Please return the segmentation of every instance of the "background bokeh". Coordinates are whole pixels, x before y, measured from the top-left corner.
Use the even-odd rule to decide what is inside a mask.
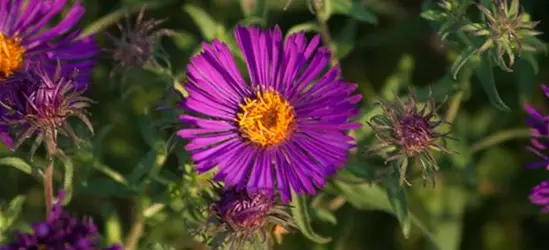
[[[345,79],[359,84],[359,91],[364,95],[359,120],[363,123],[376,112],[372,105],[378,98],[392,98],[392,90],[406,91],[409,85],[419,88],[434,84],[437,95],[446,91],[451,102],[441,111],[444,116],[448,109],[455,113],[454,136],[460,140],[448,145],[460,154],[438,159],[441,170],[435,187],[415,182],[407,193],[412,225],[408,238],[404,237],[396,217],[371,205],[368,194],[341,192],[334,183],[322,195],[326,210],[336,217],[321,216],[311,224],[317,234],[333,239],[325,244],[314,243],[298,232],[284,235],[283,244],[276,249],[334,249],[341,250],[364,249],[431,249],[540,250],[549,249],[549,216],[528,201],[528,192],[532,186],[549,177],[546,169],[526,170],[521,167],[535,158],[524,149],[528,142],[528,130],[524,122],[523,103],[527,102],[549,115],[549,103],[536,85],[549,79],[549,62],[542,52],[538,58],[540,67],[532,95],[520,92],[517,86],[521,74],[496,70],[496,81],[501,95],[510,108],[510,112],[501,111],[492,106],[478,81],[467,76],[455,82],[448,77],[449,68],[457,53],[444,47],[427,21],[420,17],[423,0],[357,0],[353,2],[378,16],[378,24],[363,22],[347,15],[337,14],[328,19],[328,28],[336,45]],[[177,249],[207,249],[189,237],[184,221],[187,215],[178,211],[178,197],[189,190],[177,190],[181,186],[172,180],[180,180],[184,170],[180,157],[158,154],[159,138],[168,139],[177,126],[174,113],[160,108],[173,105],[164,101],[180,98],[176,92],[167,90],[171,83],[164,77],[142,70],[132,70],[124,73],[124,77],[109,75],[114,63],[107,52],[101,56],[88,95],[97,102],[89,111],[97,134],[82,133],[89,140],[79,148],[68,146],[75,170],[73,198],[67,209],[75,214],[92,216],[108,242],[120,242],[135,229],[136,210],[146,205],[155,215],[144,219],[141,249],[152,249],[152,243],[159,242]],[[136,12],[144,2],[149,3],[147,18],[169,18],[161,27],[176,30],[177,36],[163,38],[161,45],[169,59],[175,75],[182,80],[190,56],[197,52],[201,41],[227,36],[235,25],[242,22],[265,22],[266,26],[278,25],[285,31],[316,20],[304,0],[296,0],[284,11],[285,0],[269,0],[265,20],[245,19],[241,4],[253,1],[221,0],[209,1],[81,0],[86,7],[86,16],[80,25],[86,30],[101,30],[96,38],[103,47],[110,47],[109,42],[101,32],[107,31],[117,36],[117,28],[111,23],[120,19],[122,11]],[[44,218],[44,210],[41,181],[14,168],[0,167],[0,202],[7,202],[18,195],[26,195],[26,202],[13,228],[28,228],[28,224]],[[348,166],[354,169],[367,169],[382,162],[366,158],[363,148],[372,142],[371,131],[366,127],[357,132],[361,139]],[[522,4],[535,20],[542,20],[537,29],[549,34],[549,0],[521,0]],[[185,4],[202,9],[216,23],[201,22],[197,25]],[[0,156],[17,156],[33,165],[39,166],[45,162],[39,156],[30,163],[26,149],[14,153],[2,147]],[[57,187],[62,187],[63,167],[56,167]],[[172,203],[157,213],[153,205],[166,200]],[[134,183],[130,189],[120,182],[120,174],[125,181]],[[464,90],[451,87],[462,83],[469,87]],[[416,221],[421,221],[426,228],[418,228]],[[549,41],[549,35],[541,35],[542,40]],[[158,122],[163,118],[174,120]]]

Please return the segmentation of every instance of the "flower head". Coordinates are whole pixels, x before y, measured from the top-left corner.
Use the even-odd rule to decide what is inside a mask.
[[[530,200],[532,203],[543,207],[543,211],[547,213],[549,213],[549,181],[543,181],[543,182],[539,184],[532,189],[530,193]]]
[[[416,97],[410,88],[407,100],[403,101],[400,98],[395,105],[381,101],[377,102],[381,105],[384,114],[374,116],[368,123],[375,133],[378,143],[369,148],[369,151],[383,156],[387,156],[385,163],[394,162],[400,164],[401,181],[406,183],[406,169],[409,158],[417,159],[422,168],[423,178],[425,180],[430,172],[438,171],[438,167],[436,161],[431,152],[431,149],[445,152],[449,152],[445,146],[437,144],[438,139],[448,138],[449,132],[439,132],[437,127],[446,122],[437,117],[437,111],[443,104],[436,106],[434,100],[430,94],[428,99],[421,109],[418,108]],[[434,175],[431,180],[434,182]]]
[[[86,87],[91,70],[95,63],[95,57],[99,52],[92,36],[79,38],[80,30],[74,28],[82,17],[85,11],[83,6],[77,1],[68,11],[65,17],[58,23],[48,28],[54,18],[64,10],[68,0],[34,0],[24,1],[0,0],[0,48],[0,75],[0,83],[14,74],[26,68],[30,64],[40,64],[50,74],[55,73],[57,61],[61,60],[63,66],[61,71],[66,75],[71,75],[76,68],[81,72],[76,82],[77,88]]]
[[[172,35],[173,31],[165,29],[157,29],[158,25],[162,24],[167,19],[157,20],[144,20],[144,15],[146,8],[142,8],[138,15],[135,24],[130,23],[129,17],[126,17],[126,25],[118,24],[118,27],[121,33],[121,37],[117,38],[114,36],[107,33],[107,37],[114,43],[114,48],[108,50],[112,52],[113,58],[118,64],[113,72],[120,69],[137,68],[142,67],[147,63],[155,59],[155,54],[157,50],[157,45],[160,38],[167,35]]]
[[[15,240],[11,243],[5,246],[0,247],[0,250],[40,249],[53,249],[80,250],[95,250],[100,249],[98,243],[99,237],[97,228],[94,224],[91,219],[87,218],[82,220],[78,220],[63,210],[62,206],[63,192],[60,192],[57,204],[53,208],[51,213],[45,221],[33,225],[31,233],[15,232]],[[122,250],[122,246],[114,245],[104,250]]]
[[[234,189],[224,190],[218,187],[219,198],[210,205],[209,210],[210,217],[207,226],[215,225],[215,231],[219,234],[227,234],[227,237],[217,243],[221,244],[228,243],[230,249],[242,249],[246,244],[254,242],[259,235],[262,241],[266,242],[266,235],[267,231],[273,231],[276,226],[281,226],[287,231],[292,230],[295,226],[290,215],[285,211],[285,207],[279,204],[275,197],[268,192],[258,191],[250,194],[246,190],[238,191]],[[214,247],[218,247],[215,242],[213,242]]]
[[[91,75],[91,70],[95,64],[95,58],[99,51],[92,36],[80,37],[80,30],[74,28],[82,17],[85,11],[83,7],[78,0],[68,11],[65,17],[61,18],[59,23],[53,24],[54,18],[64,10],[67,4],[67,0],[30,0],[26,1],[0,0],[0,88],[1,96],[7,96],[6,92],[18,90],[12,87],[6,88],[6,82],[10,80],[33,65],[41,65],[44,71],[53,77],[58,61],[62,64],[61,71],[64,76],[71,76],[76,68],[80,72],[74,83],[76,89],[85,89]],[[7,146],[12,148],[12,139],[8,132],[9,128],[4,125],[0,125],[0,139]],[[4,114],[6,110],[0,110],[0,114]]]
[[[287,203],[290,199],[292,190],[299,194],[314,194],[317,188],[322,188],[329,177],[345,164],[349,149],[354,146],[354,139],[346,134],[350,129],[357,128],[361,125],[350,121],[358,113],[355,104],[361,100],[361,95],[352,95],[357,85],[348,83],[341,79],[339,66],[327,69],[330,59],[330,53],[326,47],[319,47],[320,39],[317,35],[309,43],[303,32],[289,35],[284,44],[280,29],[264,30],[254,27],[237,27],[235,31],[236,39],[247,65],[249,81],[242,77],[227,45],[216,40],[209,44],[203,44],[204,50],[200,55],[193,57],[187,71],[187,81],[185,85],[189,95],[181,105],[188,112],[180,117],[181,121],[193,127],[179,130],[177,135],[190,140],[185,149],[191,151],[197,170],[202,173],[218,166],[214,177],[216,181],[224,180],[226,187],[246,188],[250,192],[261,190],[279,191],[283,202]]]
[[[21,76],[7,81],[6,87],[14,88],[14,91],[7,91],[7,94],[2,101],[3,107],[7,110],[0,124],[7,125],[20,131],[14,144],[14,149],[18,148],[29,136],[36,135],[35,142],[31,150],[31,156],[44,141],[47,151],[50,156],[58,151],[57,144],[57,139],[59,134],[71,137],[76,143],[80,142],[78,137],[68,122],[69,117],[77,117],[85,123],[89,129],[93,132],[93,127],[87,117],[86,107],[90,106],[91,100],[82,96],[83,90],[79,90],[75,88],[75,75],[68,77],[62,76],[62,66],[59,65],[56,73],[52,76],[45,70],[43,70],[39,67],[22,74]]]
[[[515,61],[515,56],[520,54],[525,51],[530,52],[535,52],[541,49],[545,49],[541,42],[536,42],[536,36],[542,33],[534,29],[539,22],[532,22],[524,11],[520,9],[520,5],[519,0],[511,0],[510,5],[508,0],[493,0],[490,8],[481,5],[477,5],[486,20],[486,23],[476,23],[465,25],[462,29],[471,33],[475,36],[483,37],[486,39],[482,45],[477,51],[479,54],[489,50],[491,54],[500,67],[505,70],[511,72],[511,68]],[[504,59],[504,55],[507,55],[507,60]]]

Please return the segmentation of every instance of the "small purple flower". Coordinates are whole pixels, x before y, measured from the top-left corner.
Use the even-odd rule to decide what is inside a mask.
[[[431,152],[432,149],[450,154],[450,152],[446,147],[438,144],[438,140],[449,138],[450,131],[444,132],[439,132],[439,126],[446,122],[437,116],[437,111],[443,104],[436,105],[430,91],[428,99],[422,107],[418,108],[416,97],[410,88],[407,100],[398,99],[396,104],[391,104],[384,101],[377,102],[382,108],[383,114],[374,116],[367,124],[372,128],[378,141],[367,150],[385,157],[385,163],[396,162],[400,169],[401,179],[401,184],[405,183],[411,185],[406,179],[406,169],[408,165],[409,159],[415,159],[421,167],[424,182],[430,174],[434,184],[435,179],[431,172],[438,171],[438,167],[435,159]]]
[[[531,106],[525,103],[524,107],[525,111],[530,115],[526,119],[526,123],[531,129],[531,145],[527,147],[527,149],[541,158],[541,160],[529,164],[525,167],[528,169],[543,167],[547,168],[549,171],[549,158],[546,154],[546,151],[549,146],[549,142],[548,138],[549,134],[549,116],[545,116],[541,114],[535,109]],[[542,85],[540,85],[545,95],[549,98],[549,87]]]
[[[6,82],[17,75],[17,73],[29,68],[33,65],[41,65],[51,77],[56,70],[57,62],[62,62],[61,70],[64,76],[70,76],[76,69],[80,72],[74,84],[76,89],[84,89],[88,84],[99,51],[92,36],[80,37],[80,30],[75,28],[86,11],[78,0],[57,24],[53,24],[53,19],[63,11],[67,4],[67,0],[0,0],[0,49],[0,87],[0,96],[5,96],[7,91],[14,91],[14,88],[5,88]],[[7,127],[0,127],[0,138],[4,144],[11,148],[13,146]],[[0,109],[0,116],[8,111]]]
[[[180,116],[181,121],[194,127],[178,130],[178,136],[190,140],[185,149],[190,150],[198,172],[203,173],[217,166],[217,171],[214,177],[216,181],[224,180],[226,187],[246,188],[250,192],[261,190],[279,191],[284,203],[290,202],[292,190],[298,194],[315,194],[317,189],[323,187],[327,179],[346,163],[349,149],[355,146],[354,139],[346,134],[349,130],[357,128],[361,125],[350,121],[359,113],[355,105],[363,96],[352,93],[357,89],[357,84],[350,84],[341,79],[339,66],[328,68],[331,55],[327,47],[319,47],[321,37],[315,36],[309,43],[303,32],[289,35],[285,42],[278,27],[267,31],[256,27],[245,28],[240,26],[235,29],[235,37],[246,63],[249,79],[242,76],[227,45],[216,40],[209,44],[203,44],[203,52],[192,58],[187,70],[187,80],[185,87],[189,95],[181,104],[188,113]]]
[[[296,227],[291,217],[285,210],[286,208],[280,204],[270,192],[258,191],[253,193],[249,193],[245,190],[239,191],[232,189],[223,191],[220,187],[216,189],[220,198],[209,206],[210,217],[208,227],[212,224],[216,225],[214,231],[217,236],[226,234],[226,238],[212,243],[214,248],[219,244],[229,243],[229,249],[240,249],[249,243],[253,243],[256,239],[256,235],[259,234],[261,241],[266,242],[267,232],[272,231],[276,225],[283,228],[287,231],[291,231]]]
[[[3,98],[2,103],[7,112],[3,116],[0,125],[6,125],[19,131],[19,132],[12,149],[17,149],[22,143],[32,135],[36,135],[35,141],[31,149],[31,157],[39,146],[43,143],[45,143],[47,151],[50,156],[58,152],[57,143],[57,139],[59,134],[71,137],[75,143],[79,143],[79,139],[67,120],[70,117],[78,117],[93,133],[93,128],[87,116],[86,108],[90,105],[91,100],[83,96],[83,90],[75,89],[75,76],[63,77],[61,73],[61,66],[58,67],[58,71],[52,76],[46,71],[37,66],[25,73],[17,73],[22,75],[12,79],[7,79],[5,87],[17,89],[14,91],[8,91],[9,95]]]
[[[530,193],[530,200],[532,203],[543,207],[543,211],[547,213],[549,213],[549,181],[543,181],[543,182],[539,184],[532,189]]]
[[[101,249],[99,246],[99,237],[97,228],[93,223],[91,219],[87,218],[79,221],[63,210],[62,201],[65,193],[60,192],[57,203],[53,208],[51,213],[47,219],[40,223],[33,225],[33,229],[32,233],[15,232],[15,240],[11,243],[5,246],[0,247],[0,250],[42,249],[55,250],[94,250]],[[122,250],[123,248],[118,245],[114,245],[108,248],[104,248],[104,250]]]

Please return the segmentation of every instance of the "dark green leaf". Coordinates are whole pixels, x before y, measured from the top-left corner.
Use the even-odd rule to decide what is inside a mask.
[[[79,193],[96,195],[106,197],[106,196],[123,197],[128,197],[136,195],[136,192],[121,184],[113,181],[110,179],[102,177],[96,179],[90,180],[86,186],[77,186],[76,191]]]
[[[499,95],[494,78],[493,72],[493,68],[492,63],[489,57],[485,53],[481,58],[479,67],[475,68],[475,72],[485,91],[488,96],[491,103],[497,108],[503,111],[510,111],[509,107],[506,105]]]
[[[534,87],[537,85],[536,78],[536,70],[533,66],[525,57],[521,57],[515,65],[517,79],[519,87],[521,91],[522,96],[529,100],[532,95]],[[537,61],[534,59],[533,61],[537,64]]]
[[[317,243],[324,244],[330,242],[332,238],[321,236],[315,233],[311,225],[311,218],[309,214],[309,207],[307,201],[305,197],[301,197],[294,194],[292,200],[292,213],[298,227],[303,234],[309,239]]]
[[[408,215],[408,209],[407,202],[406,191],[400,184],[399,180],[399,176],[395,175],[391,175],[391,177],[384,179],[384,185],[386,189],[388,198],[392,208],[393,212],[396,216],[400,223],[402,229],[403,235],[407,238],[409,237],[411,226],[411,221]]]
[[[336,46],[336,56],[339,60],[343,58],[350,52],[351,52],[355,44],[356,32],[357,25],[355,20],[349,19],[345,25],[342,28],[338,35],[334,37],[334,41]]]
[[[63,203],[65,205],[67,205],[70,201],[72,197],[73,191],[73,185],[74,167],[71,159],[67,157],[60,157],[64,167],[64,175],[63,182],[64,180],[63,188],[65,192],[65,197]]]
[[[156,162],[157,157],[158,153],[155,149],[151,149],[139,162],[133,169],[127,179],[130,183],[134,184],[138,182],[141,178],[153,168]]]
[[[451,72],[453,77],[453,79],[457,79],[457,76],[461,68],[469,61],[476,51],[475,47],[471,46],[469,46],[461,52],[454,62],[451,68]]]
[[[367,10],[362,7],[360,1],[344,0],[328,0],[332,2],[331,3],[333,9],[333,13],[338,13],[350,16],[359,21],[367,22],[373,24],[377,24],[378,21],[376,15],[371,12]]]

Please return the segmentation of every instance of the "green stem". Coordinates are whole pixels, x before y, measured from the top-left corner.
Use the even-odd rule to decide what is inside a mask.
[[[336,48],[334,44],[328,27],[326,22],[321,16],[317,14],[317,21],[319,28],[319,32],[321,36],[325,46],[328,48],[331,54],[331,66],[335,66],[339,63],[336,57]]]
[[[522,129],[513,129],[505,130],[498,132],[479,141],[473,144],[471,148],[472,153],[475,153],[489,147],[509,140],[522,138],[526,138],[530,137],[530,130],[521,128]]]
[[[44,175],[44,191],[45,199],[46,213],[49,218],[53,205],[53,177],[54,161],[52,158],[49,162]]]
[[[463,96],[463,91],[460,91],[454,95],[450,103],[450,105],[447,111],[446,116],[446,121],[450,123],[453,123],[459,111],[461,103]]]
[[[139,241],[143,234],[145,218],[142,207],[142,202],[141,198],[136,199],[135,210],[135,216],[133,224],[127,237],[125,243],[125,249],[128,250],[136,250],[138,246]]]

